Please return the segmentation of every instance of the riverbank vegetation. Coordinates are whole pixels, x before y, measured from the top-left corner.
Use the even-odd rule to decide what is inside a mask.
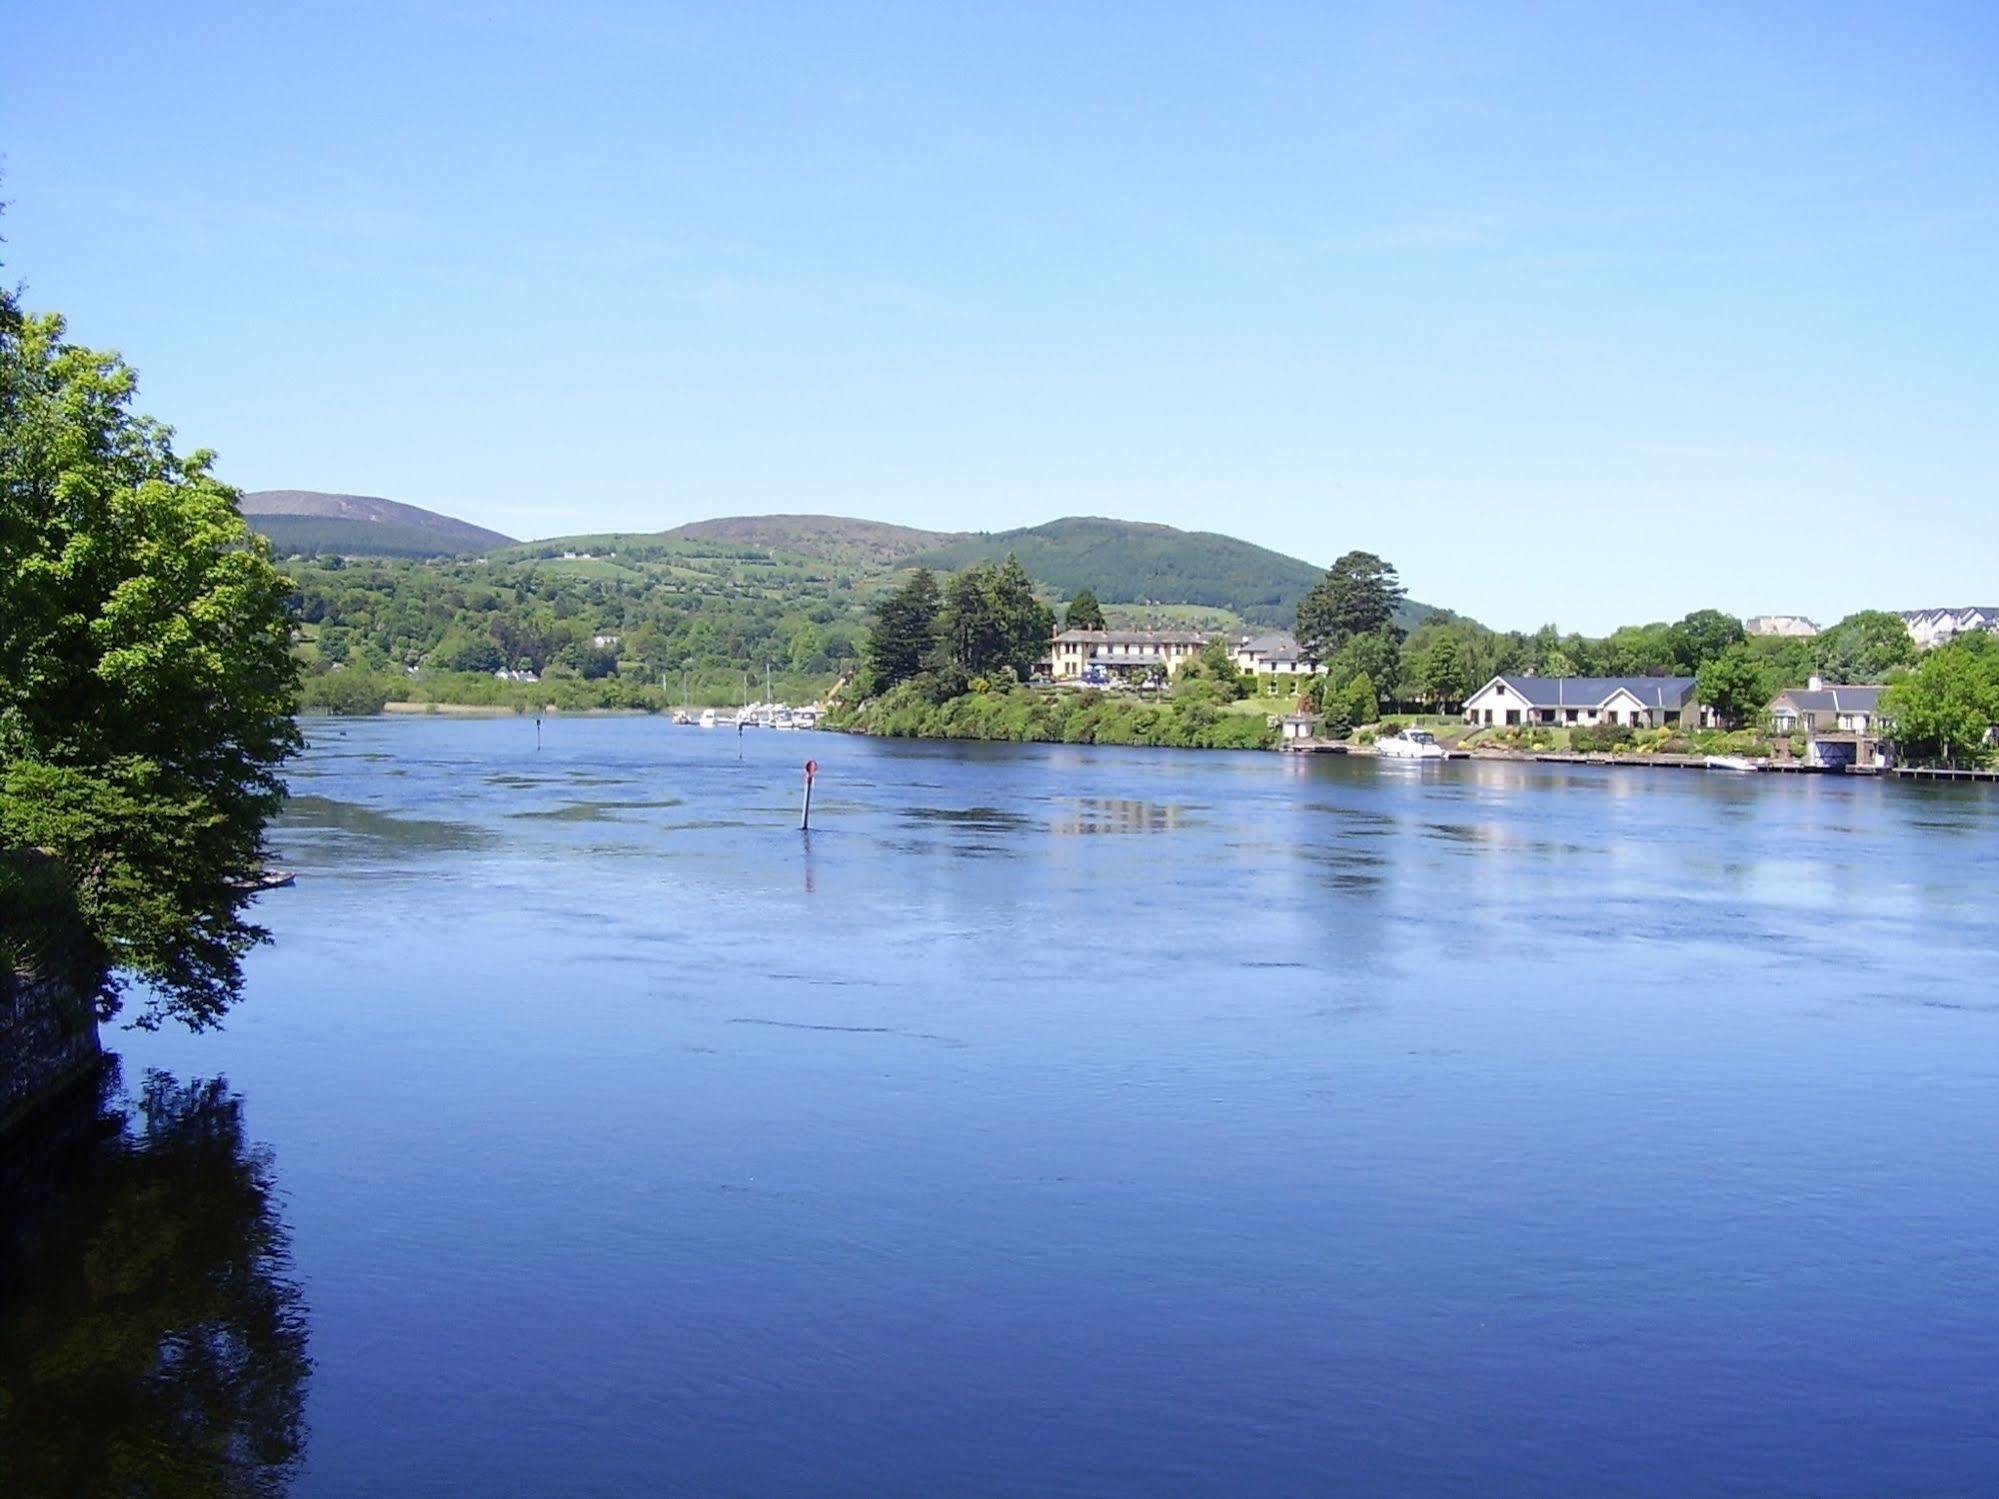
[[[236,510],[235,493],[212,477],[210,453],[178,454],[168,428],[134,411],[136,376],[116,355],[73,345],[59,316],[28,316],[0,293],[0,846],[21,873],[0,888],[31,921],[48,914],[59,883],[101,960],[89,986],[101,1017],[117,1012],[128,981],[145,990],[142,1026],[171,1017],[196,1028],[215,1022],[241,992],[240,958],[264,934],[247,919],[245,878],[262,862],[264,825],[284,797],[278,769],[300,744],[293,718],[298,669],[290,650],[286,583]],[[19,865],[27,850],[54,861],[61,878]]]

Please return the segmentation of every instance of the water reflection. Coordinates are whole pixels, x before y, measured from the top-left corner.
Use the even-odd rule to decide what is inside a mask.
[[[1168,832],[1198,825],[1199,819],[1190,815],[1184,807],[1134,799],[1085,797],[1075,799],[1072,812],[1054,819],[1049,825],[1051,832],[1062,835],[1147,833]]]
[[[0,1489],[5,1495],[273,1495],[285,1492],[300,1466],[306,1435],[302,1404],[309,1373],[306,1308],[292,1278],[288,1232],[279,1215],[270,1156],[244,1139],[241,1102],[220,1079],[187,1083],[150,1071],[135,1096],[120,1087],[114,1062],[96,1096],[85,1095],[42,1124],[0,1166]]]

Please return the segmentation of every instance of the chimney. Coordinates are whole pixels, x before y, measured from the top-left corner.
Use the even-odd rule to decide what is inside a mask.
[[[1816,692],[1825,690],[1825,684],[1821,675],[1814,673],[1808,677],[1808,690]]]

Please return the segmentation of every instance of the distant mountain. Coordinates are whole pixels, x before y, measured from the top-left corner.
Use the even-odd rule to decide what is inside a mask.
[[[1324,567],[1219,533],[1183,531],[1169,526],[1096,517],[1069,517],[1022,529],[964,537],[913,556],[908,561],[944,570],[1015,554],[1031,576],[1067,596],[1087,587],[1104,602],[1202,605],[1230,610],[1252,622],[1288,626],[1294,621],[1299,600],[1324,576]],[[1429,606],[1411,602],[1404,606],[1401,623],[1411,626],[1431,612]]]
[[[277,553],[426,557],[482,552],[514,544],[512,537],[422,508],[376,497],[311,491],[282,490],[245,493],[238,506],[254,529],[268,537]]]
[[[693,522],[663,533],[665,539],[703,541],[818,558],[838,564],[878,567],[892,566],[915,554],[959,540],[963,533],[937,532],[866,520],[834,516],[782,514],[717,518]]]

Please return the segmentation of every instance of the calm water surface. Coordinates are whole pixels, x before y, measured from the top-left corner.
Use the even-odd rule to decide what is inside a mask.
[[[707,732],[627,719],[525,720],[319,722],[277,845],[300,882],[261,903],[277,942],[253,959],[249,1000],[220,1037],[114,1035],[128,1077],[225,1078],[281,1219],[309,1350],[298,1495],[1622,1493],[1971,1494],[1999,1491],[1999,801],[1988,788],[1493,765],[1414,767],[1248,755],[900,744],[789,734]],[[810,839],[795,831],[800,762],[823,764]]]

